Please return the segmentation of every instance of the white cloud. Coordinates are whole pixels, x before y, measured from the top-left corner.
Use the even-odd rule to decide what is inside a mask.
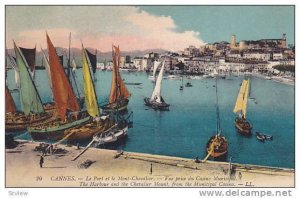
[[[47,30],[55,46],[68,47],[68,41],[69,31],[72,31],[72,47],[81,47],[81,39],[87,47],[99,48],[102,51],[111,51],[111,44],[119,44],[122,50],[140,50],[158,48],[177,51],[182,50],[189,45],[193,45],[198,46],[204,43],[199,37],[200,33],[192,30],[187,30],[182,32],[178,32],[178,28],[175,21],[169,16],[157,16],[133,6],[49,6],[42,6],[44,7],[34,6],[30,7],[26,6],[12,7],[7,8],[7,24],[6,28],[7,36],[7,47],[12,46],[11,40],[14,39],[21,45],[27,46],[38,45],[46,46],[46,41],[45,30]]]

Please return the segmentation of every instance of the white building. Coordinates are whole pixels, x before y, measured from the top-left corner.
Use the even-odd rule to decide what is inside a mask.
[[[148,65],[149,62],[150,64],[150,60],[146,58],[140,57],[135,57],[133,60],[133,64],[135,68],[136,68],[140,71],[143,71],[147,69]]]
[[[266,53],[264,52],[244,52],[243,54],[243,58],[248,59],[254,59],[258,60],[269,61],[271,58],[271,54],[267,52]]]
[[[279,53],[273,52],[273,60],[282,60],[283,59],[283,55],[280,51]]]

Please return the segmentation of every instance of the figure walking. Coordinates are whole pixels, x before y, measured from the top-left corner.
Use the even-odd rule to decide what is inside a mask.
[[[39,164],[40,162],[40,168],[44,167],[43,166],[44,160],[44,158],[41,154],[40,160]]]
[[[150,169],[150,173],[152,176],[152,171],[153,171],[152,167],[152,163],[151,162]]]

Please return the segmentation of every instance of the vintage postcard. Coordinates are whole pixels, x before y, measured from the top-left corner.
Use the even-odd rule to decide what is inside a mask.
[[[158,5],[154,6],[130,5],[125,6],[99,5],[5,5],[5,77],[2,81],[5,86],[5,188],[43,187],[110,188],[206,188],[211,187],[242,188],[265,187],[295,187],[295,5],[244,6],[240,5],[225,6],[215,5]]]

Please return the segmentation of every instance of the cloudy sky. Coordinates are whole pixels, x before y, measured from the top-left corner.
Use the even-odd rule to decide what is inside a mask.
[[[176,51],[181,50],[189,45],[199,46],[205,43],[225,40],[229,41],[232,33],[236,34],[238,40],[246,40],[265,38],[280,38],[283,32],[287,33],[288,40],[289,44],[294,42],[294,8],[291,6],[244,6],[240,7],[236,6],[137,6],[6,6],[6,44],[9,49],[13,46],[12,40],[16,41],[18,45],[29,48],[34,46],[46,48],[46,37],[45,32],[47,31],[55,46],[67,47],[69,32],[72,32],[72,47],[80,47],[82,42],[87,47],[97,48],[103,51],[110,51],[112,44],[120,45],[121,50],[136,50],[155,49],[157,48]]]

